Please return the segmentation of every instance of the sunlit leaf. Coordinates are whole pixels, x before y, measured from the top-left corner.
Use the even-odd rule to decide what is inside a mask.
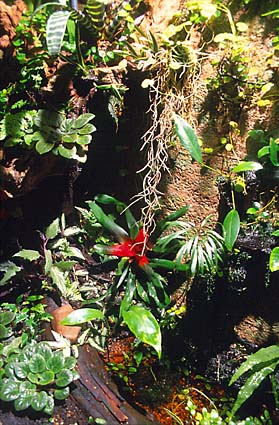
[[[274,272],[279,270],[279,247],[275,247],[271,252],[269,260],[269,265],[271,272]]]
[[[46,37],[47,47],[49,54],[53,56],[57,56],[60,52],[63,40],[65,33],[67,22],[70,16],[71,11],[57,11],[52,13],[47,22],[46,33]]]
[[[174,113],[174,118],[175,130],[178,137],[181,143],[195,160],[202,165],[202,153],[201,148],[199,144],[198,138],[193,128],[182,118]]]
[[[45,231],[45,236],[46,234],[47,239],[52,239],[56,237],[60,231],[60,218],[58,217],[47,227]]]
[[[8,262],[1,263],[0,266],[0,271],[5,273],[0,281],[0,286],[3,285],[4,285],[14,276],[21,270],[21,268],[17,266],[17,265],[10,261],[6,261]]]
[[[82,308],[72,312],[61,321],[62,326],[63,325],[77,325],[91,321],[97,319],[104,319],[104,315],[101,310],[90,308]]]
[[[225,218],[223,223],[224,235],[224,243],[226,247],[229,251],[231,251],[233,247],[239,232],[240,228],[240,218],[237,210],[233,209],[234,210],[229,211]]]
[[[152,346],[156,351],[160,359],[161,355],[161,334],[160,327],[157,321],[151,312],[143,307],[139,306],[131,306],[129,310],[123,310],[123,319],[129,328],[132,333],[140,340],[145,343]]]
[[[257,162],[249,161],[245,161],[241,162],[232,169],[231,171],[235,173],[243,172],[248,171],[257,171],[263,168],[261,164]]]
[[[24,249],[20,251],[13,255],[15,257],[20,257],[26,260],[30,261],[34,261],[41,257],[39,252],[35,250],[30,250]]]

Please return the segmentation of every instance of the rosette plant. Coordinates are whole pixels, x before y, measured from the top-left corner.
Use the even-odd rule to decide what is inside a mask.
[[[168,228],[170,224],[174,225],[177,219],[185,214],[188,207],[183,208],[159,222],[151,238],[138,223],[128,207],[123,203],[110,196],[104,195],[99,195],[92,201],[87,202],[91,213],[104,230],[103,235],[104,244],[95,244],[94,249],[95,253],[99,254],[107,269],[115,270],[114,278],[106,294],[101,298],[86,301],[86,304],[94,304],[106,298],[106,305],[110,306],[112,302],[120,298],[119,318],[124,322],[135,336],[141,341],[152,346],[160,358],[161,352],[161,334],[159,322],[162,313],[170,303],[170,298],[168,292],[166,274],[175,270],[186,272],[189,268],[188,264],[176,263],[173,246],[170,245],[161,252],[159,248],[154,253],[155,240]],[[67,325],[79,324],[86,321],[86,315],[91,320],[93,309],[80,309],[80,313],[74,312],[73,318],[69,315],[62,323]],[[119,214],[119,218],[124,222],[125,228],[116,223],[114,216],[104,212],[106,208],[111,208]],[[82,214],[88,218],[88,213]],[[107,306],[107,316],[110,313]],[[87,210],[79,209],[82,213]]]

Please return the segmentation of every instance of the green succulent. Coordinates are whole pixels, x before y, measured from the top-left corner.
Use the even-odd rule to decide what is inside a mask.
[[[52,414],[54,407],[55,400],[63,400],[68,397],[70,390],[70,384],[80,377],[75,370],[76,360],[74,357],[65,357],[62,351],[53,351],[47,342],[37,342],[33,341],[21,348],[21,338],[17,338],[9,345],[2,347],[0,362],[0,400],[7,402],[12,402],[16,411],[21,411],[31,407],[36,411],[42,411],[48,414]]]
[[[13,332],[12,327],[10,326],[13,321],[15,317],[15,315],[14,313],[10,311],[6,311],[1,309],[0,312],[0,340],[4,340],[12,336]]]
[[[71,118],[66,118],[63,113],[41,109],[39,110],[23,111],[16,113],[7,113],[4,118],[0,121],[0,140],[4,141],[4,147],[10,147],[20,145],[28,149],[33,149],[41,155],[51,152],[55,155],[59,155],[65,158],[78,160],[80,162],[85,162],[87,158],[86,153],[86,146],[92,141],[92,133],[97,129],[89,122],[94,118],[93,114],[87,113],[80,115],[77,119]]]

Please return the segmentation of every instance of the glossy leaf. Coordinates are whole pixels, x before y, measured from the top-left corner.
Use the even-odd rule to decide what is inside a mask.
[[[44,358],[41,354],[37,354],[37,352],[30,360],[28,365],[31,372],[36,374],[37,373],[41,373],[45,371],[46,367],[46,362]]]
[[[52,13],[47,22],[46,33],[46,37],[47,47],[49,54],[53,56],[57,56],[60,52],[63,40],[65,33],[67,22],[70,16],[71,12],[69,11],[57,11]]]
[[[123,310],[122,314],[124,322],[126,323],[130,330],[138,339],[147,344],[152,346],[156,351],[160,359],[161,355],[161,334],[160,327],[157,321],[151,312],[143,307],[139,306],[131,306],[129,310]]]
[[[1,280],[0,281],[0,286],[3,285],[4,285],[14,276],[21,270],[21,268],[17,266],[17,265],[10,261],[6,261],[8,262],[1,263],[0,266],[0,272],[4,272],[4,274]]]
[[[264,379],[270,374],[273,373],[276,367],[279,363],[279,358],[277,360],[264,367],[260,368],[260,370],[252,371],[252,373],[241,388],[238,393],[236,401],[232,409],[231,414],[234,415],[239,409],[251,396],[259,386]]]
[[[43,410],[44,413],[51,415],[53,413],[54,407],[54,400],[52,396],[48,396],[48,398],[45,408]]]
[[[96,218],[103,227],[114,235],[120,243],[121,242],[126,240],[130,238],[129,237],[128,233],[121,227],[114,222],[109,216],[105,214],[101,207],[100,207],[94,202],[89,201],[88,204],[90,209]]]
[[[24,249],[20,251],[13,255],[13,257],[20,257],[26,260],[30,261],[34,261],[40,258],[40,254],[39,252],[35,250],[30,250]]]
[[[47,370],[42,373],[40,373],[39,378],[39,384],[42,386],[48,385],[54,381],[55,377],[55,376],[54,372],[50,370]]]
[[[273,345],[268,347],[262,348],[255,353],[250,355],[241,365],[234,375],[232,377],[230,381],[229,385],[231,385],[237,380],[245,373],[253,368],[253,367],[262,363],[268,362],[272,362],[279,358],[279,346],[277,345]]]
[[[61,144],[58,148],[58,153],[63,157],[67,159],[74,159],[76,155],[77,151],[76,145],[71,148],[67,148],[62,145]]]
[[[176,133],[181,143],[186,149],[190,154],[194,160],[195,160],[202,165],[202,153],[197,136],[193,128],[188,124],[186,120],[175,114],[174,115],[174,124]]]
[[[21,411],[26,409],[30,406],[34,395],[26,394],[28,395],[23,394],[22,395],[18,395],[20,396],[14,401],[14,406],[16,411]]]
[[[231,171],[235,173],[243,172],[248,171],[257,171],[263,168],[261,164],[257,162],[249,161],[245,161],[241,162],[232,169]]]
[[[13,321],[15,317],[15,313],[14,313],[10,311],[3,311],[1,312],[0,313],[0,324],[4,325],[5,326],[9,324]]]
[[[89,113],[85,113],[81,115],[74,121],[73,126],[76,129],[81,129],[83,127],[92,120],[95,116],[94,114]]]
[[[64,272],[62,272],[59,268],[54,265],[53,265],[50,270],[50,273],[49,273],[53,281],[57,287],[59,291],[63,294],[66,292],[66,287],[65,280],[66,280]]]
[[[29,372],[30,372],[29,367],[27,362],[17,362],[14,367],[14,369],[15,373],[18,378],[22,379],[26,378]]]
[[[73,379],[73,375],[71,371],[67,369],[63,369],[62,371],[57,374],[56,385],[59,387],[65,387],[69,385],[72,381]]]
[[[45,236],[46,234],[47,239],[53,239],[59,234],[60,230],[60,219],[59,217],[55,219],[54,219],[51,224],[47,227],[45,231]]]
[[[60,322],[63,325],[77,325],[91,321],[97,319],[104,319],[104,315],[100,310],[91,308],[83,308],[76,310],[71,313]]]
[[[55,353],[48,359],[46,363],[47,369],[52,371],[55,374],[59,372],[63,369],[64,365],[64,358],[62,352],[59,352]]]
[[[233,209],[233,210],[229,211],[225,218],[223,223],[224,235],[224,243],[226,247],[229,251],[231,251],[237,238],[240,228],[240,218],[237,210]]]
[[[67,385],[65,388],[57,389],[54,391],[54,398],[58,400],[63,400],[67,398],[69,396],[70,392],[69,388]]]
[[[35,146],[36,151],[41,155],[45,154],[49,152],[54,148],[55,144],[56,143],[45,142],[47,141],[41,140],[37,142]]]
[[[269,267],[272,273],[279,270],[279,247],[276,247],[272,249],[269,260]]]
[[[35,393],[32,399],[31,406],[35,411],[40,411],[44,409],[46,405],[48,400],[48,396],[46,392],[45,391],[42,391]]]
[[[12,401],[16,399],[18,397],[19,393],[19,384],[13,380],[11,379],[10,379],[5,382],[3,382],[1,383],[0,394],[0,399],[3,401]]]

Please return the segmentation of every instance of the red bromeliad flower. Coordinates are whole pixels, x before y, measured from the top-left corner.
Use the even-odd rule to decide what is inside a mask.
[[[136,261],[139,266],[142,267],[149,263],[149,262],[145,254],[148,238],[147,234],[145,233],[143,229],[140,229],[135,239],[131,239],[129,238],[123,241],[122,243],[114,245],[110,247],[106,247],[105,251],[109,254],[120,257],[129,257],[132,261]]]

